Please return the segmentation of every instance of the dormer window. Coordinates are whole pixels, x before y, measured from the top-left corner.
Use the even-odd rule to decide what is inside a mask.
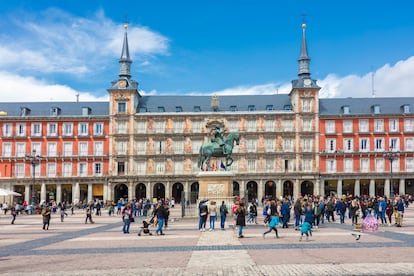
[[[290,105],[284,105],[283,109],[286,110],[292,110],[292,106]]]
[[[273,109],[273,105],[267,105],[266,108],[267,111],[272,111]]]
[[[183,111],[182,106],[176,106],[176,112],[182,112]]]
[[[60,115],[60,108],[56,107],[52,107],[50,111],[50,115],[52,116],[56,116]]]
[[[22,117],[27,116],[31,115],[30,114],[30,110],[31,111],[29,108],[25,107],[21,107],[21,115]]]
[[[343,114],[349,114],[350,112],[350,107],[348,106],[343,106],[342,108]]]
[[[234,112],[237,111],[237,106],[236,105],[232,105],[231,107],[230,105],[230,111]]]
[[[140,107],[139,109],[139,113],[146,113],[147,111],[147,107],[143,106],[145,107]]]
[[[194,106],[194,112],[201,112],[201,107],[199,106]]]
[[[158,112],[165,112],[165,107],[163,106],[158,106]]]
[[[406,104],[402,106],[403,112],[405,114],[409,114],[410,112],[410,105],[408,104]]]
[[[253,105],[249,105],[248,107],[248,111],[255,111],[255,106]]]
[[[91,108],[87,107],[82,107],[82,116],[87,116],[91,114]]]
[[[380,114],[381,112],[380,105],[375,105],[374,104],[373,109],[374,114]]]

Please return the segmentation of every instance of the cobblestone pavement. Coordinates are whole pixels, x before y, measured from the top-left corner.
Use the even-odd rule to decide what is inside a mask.
[[[138,218],[131,226],[131,234],[123,234],[121,216],[109,217],[107,213],[99,217],[94,216],[95,224],[84,224],[85,215],[80,209],[72,216],[65,217],[62,223],[58,215],[53,215],[49,231],[42,230],[42,221],[40,215],[19,215],[14,225],[10,225],[10,216],[0,215],[0,275],[7,275],[244,275],[414,275],[414,206],[410,206],[406,211],[403,227],[383,226],[375,233],[362,233],[361,239],[357,241],[351,234],[355,233],[348,219],[345,224],[333,223],[325,223],[315,230],[309,241],[299,241],[300,234],[291,227],[287,229],[278,229],[280,238],[276,239],[273,233],[263,238],[262,233],[267,229],[262,225],[248,225],[244,231],[245,238],[239,239],[231,226],[232,222],[228,220],[226,230],[198,232],[196,219],[180,219],[180,208],[173,208],[169,224],[164,236],[138,236],[137,232],[141,224],[142,218]],[[216,221],[216,229],[220,225]]]

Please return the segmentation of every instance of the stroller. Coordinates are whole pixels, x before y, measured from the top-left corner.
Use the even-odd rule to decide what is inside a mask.
[[[149,223],[145,220],[141,223],[143,223],[143,226],[139,228],[138,236],[141,236],[142,231],[144,234],[145,235],[152,235],[152,234],[149,228],[150,224],[151,223]]]

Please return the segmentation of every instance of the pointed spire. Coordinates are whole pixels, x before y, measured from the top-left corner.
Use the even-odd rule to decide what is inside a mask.
[[[302,41],[301,45],[300,54],[298,61],[299,65],[299,71],[298,75],[300,80],[301,79],[310,78],[310,58],[308,55],[306,37],[306,25],[304,22],[302,25]]]
[[[125,78],[130,79],[131,77],[130,69],[132,61],[130,58],[129,51],[128,41],[127,34],[128,25],[126,23],[124,26],[125,31],[123,45],[121,56],[119,60],[120,68],[120,72],[119,77],[121,78]]]

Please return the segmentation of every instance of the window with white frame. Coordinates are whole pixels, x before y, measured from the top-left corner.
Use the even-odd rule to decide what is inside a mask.
[[[31,128],[32,132],[31,130],[31,136],[38,137],[40,137],[42,133],[42,127],[41,123],[32,123]]]
[[[161,175],[164,174],[165,169],[165,165],[164,162],[156,162],[156,173],[157,175]]]
[[[122,120],[118,120],[120,121],[117,121],[116,126],[116,133],[119,134],[127,134],[127,121]]]
[[[331,153],[336,151],[336,139],[327,139],[326,142],[326,147],[327,145],[326,151]]]
[[[326,160],[327,164],[327,172],[330,173],[335,173],[336,171],[336,160],[334,159],[328,159]]]
[[[343,133],[352,133],[353,131],[353,124],[352,120],[344,120],[343,123]]]
[[[72,142],[64,142],[63,147],[63,156],[72,156],[73,152],[73,146]]]
[[[389,131],[392,132],[398,132],[399,130],[399,120],[397,119],[389,119]]]
[[[360,152],[369,152],[370,150],[369,144],[369,140],[366,138],[361,138],[360,141]]]
[[[12,144],[7,142],[8,143],[3,143],[3,157],[11,157],[12,155]]]
[[[383,172],[384,170],[384,159],[382,158],[376,158],[375,161],[375,171],[378,172]]]
[[[399,172],[400,168],[400,159],[398,158],[394,160],[393,160],[392,164],[392,168],[393,172]]]
[[[275,124],[273,119],[265,119],[265,124],[264,122],[265,127],[265,131],[273,132],[275,129]]]
[[[405,138],[405,144],[404,151],[414,151],[414,138]]]
[[[312,152],[312,144],[313,140],[309,138],[304,138],[302,141],[302,148],[303,152]]]
[[[86,162],[82,162],[78,164],[78,176],[85,177],[88,175],[88,171],[87,164]]]
[[[73,136],[73,123],[63,123],[62,126],[62,135],[65,136]]]
[[[406,114],[410,113],[410,105],[409,104],[405,104],[404,106],[403,104],[403,110],[404,114]]]
[[[41,148],[41,143],[39,142],[33,142],[31,148],[32,146],[32,152],[31,150],[32,154],[34,152],[36,152],[36,155],[42,155]]]
[[[344,152],[350,153],[348,152],[353,152],[353,139],[351,138],[347,138],[345,139],[344,140]]]
[[[256,151],[257,141],[254,139],[245,139],[247,140],[247,144],[248,152],[254,152]]]
[[[310,159],[303,159],[302,162],[302,168],[304,172],[311,172],[312,170],[312,160]]]
[[[127,153],[127,141],[117,141],[116,144],[116,154],[121,155],[126,155]]]
[[[165,129],[164,128],[165,122],[163,121],[156,121],[155,123],[155,127],[156,133],[163,133]]]
[[[58,156],[57,155],[57,143],[55,142],[48,142],[47,147],[47,156],[52,157]]]
[[[283,120],[283,127],[284,131],[293,131],[293,121],[291,120]]]
[[[274,139],[268,138],[266,138],[265,141],[266,152],[274,152]]]
[[[230,120],[229,121],[229,131],[232,132],[237,132],[238,130],[238,121]]]
[[[142,162],[137,162],[137,167],[136,165],[137,170],[137,174],[145,174],[146,172],[146,166],[145,161],[140,161]]]
[[[335,133],[335,121],[333,120],[327,120],[325,123],[325,125],[326,131],[324,131],[328,134],[332,134]]]
[[[201,130],[201,125],[202,125],[201,121],[193,121],[192,124],[192,132],[197,133],[199,133]]]
[[[146,133],[146,121],[138,121],[137,124],[137,129],[138,133]]]
[[[353,171],[353,159],[345,159],[344,162],[344,169],[346,173],[352,173]]]
[[[15,177],[20,178],[24,178],[25,176],[24,164],[20,164],[19,163],[15,164]]]
[[[248,171],[251,172],[255,172],[256,170],[256,160],[254,159],[249,159],[248,161],[247,159],[248,167]]]
[[[384,138],[375,138],[374,142],[375,146],[375,151],[384,151],[385,147],[384,146]]]
[[[390,138],[390,144],[389,146],[390,150],[399,151],[400,149],[400,142],[399,138]]]
[[[21,137],[25,137],[26,135],[26,123],[16,123],[16,136]]]
[[[38,165],[34,166],[35,170],[34,168],[34,173],[35,177],[40,177],[40,173],[41,167],[40,169],[40,164],[36,164]],[[31,171],[30,175],[33,176],[33,166],[31,166],[30,165]]]
[[[72,175],[72,163],[66,162],[63,165],[63,176],[66,177],[71,177]]]
[[[47,176],[50,177],[56,177],[56,163],[47,163]]]
[[[181,133],[183,132],[184,124],[183,120],[174,120],[173,124],[174,132],[177,133]]]
[[[408,172],[414,172],[414,159],[412,158],[406,158],[405,161],[405,171]]]
[[[12,124],[10,123],[6,123],[4,124],[3,125],[3,137],[11,137],[12,135]]]
[[[118,113],[125,113],[126,111],[126,103],[124,102],[118,102]]]
[[[193,148],[192,146],[193,153],[198,153],[201,146],[202,142],[197,140],[193,140]]]
[[[162,139],[162,141],[157,140],[159,141],[155,141],[154,143],[155,145],[155,149],[156,153],[159,153],[160,154],[165,152],[165,143]]]
[[[51,136],[54,137],[58,135],[58,128],[57,123],[48,123],[47,126],[47,136]]]
[[[181,140],[177,141],[174,141],[173,143],[174,153],[177,153],[182,154],[183,152],[184,144],[185,143]]]
[[[103,142],[101,141],[97,141],[95,142],[94,143],[94,155],[97,156],[103,156]]]
[[[16,157],[25,157],[26,153],[26,143],[22,142],[18,142],[17,144],[16,142]]]
[[[275,165],[275,160],[273,159],[266,159],[266,171],[274,171]]]
[[[252,119],[248,119],[247,121],[246,119],[247,131],[252,132],[256,130],[256,121]]]
[[[88,142],[79,142],[78,146],[79,150],[78,155],[81,156],[87,156],[88,154]]]
[[[361,172],[369,172],[369,159],[365,158],[363,158],[360,160],[360,164]]]
[[[369,127],[368,120],[366,119],[360,119],[359,122],[359,132],[360,132],[364,133],[369,132]]]
[[[302,112],[311,112],[312,110],[312,99],[303,99],[302,102]]]
[[[407,132],[413,132],[413,119],[410,119],[408,118],[404,120],[404,131]]]
[[[104,124],[101,122],[95,122],[93,128],[93,135],[98,136],[102,136],[104,133]]]
[[[102,176],[103,172],[102,174],[102,163],[98,162],[93,164],[94,172],[93,171],[94,175],[95,176]]]
[[[312,131],[312,120],[310,119],[304,119],[302,123],[304,124],[302,124],[303,128],[304,129],[302,130],[307,132]]]
[[[289,138],[287,138],[283,140],[283,151],[286,152],[292,152],[293,150],[293,139]]]
[[[374,122],[374,132],[384,132],[384,120],[382,119],[375,119]]]
[[[137,141],[136,146],[137,150],[137,154],[145,154],[146,150],[146,141]]]

